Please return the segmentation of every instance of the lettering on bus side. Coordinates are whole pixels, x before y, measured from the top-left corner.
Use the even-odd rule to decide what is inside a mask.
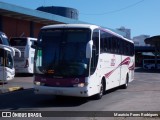
[[[112,57],[110,66],[115,66],[116,60],[115,55],[112,56],[114,57]]]

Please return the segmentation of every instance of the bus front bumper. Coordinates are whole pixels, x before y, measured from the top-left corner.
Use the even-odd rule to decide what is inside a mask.
[[[54,87],[42,86],[35,85],[34,88],[35,95],[36,94],[42,94],[55,95],[70,96],[83,97],[87,97],[92,96],[87,89],[87,87],[60,87],[62,88],[58,87]]]

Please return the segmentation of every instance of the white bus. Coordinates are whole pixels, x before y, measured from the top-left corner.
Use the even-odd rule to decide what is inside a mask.
[[[15,75],[15,71],[14,66],[13,56],[15,56],[15,52],[18,52],[19,56],[18,57],[22,56],[21,55],[21,52],[17,49],[12,47],[0,44],[0,82],[3,82],[4,83],[8,81],[8,80],[12,80],[13,79]]]
[[[95,25],[81,24],[63,24],[59,25],[52,25],[43,27],[40,32],[38,41],[37,46],[33,46],[33,48],[36,48],[35,56],[34,73],[34,88],[36,94],[50,94],[57,95],[72,96],[87,97],[95,95],[97,99],[101,98],[106,90],[119,86],[123,86],[123,88],[127,88],[129,82],[131,82],[134,78],[134,45],[132,41],[125,38],[107,29],[104,29],[100,27]]]
[[[37,39],[36,38],[24,37],[18,37],[20,38],[16,37],[18,38],[11,38],[10,41],[11,46],[12,46],[20,50],[22,54],[23,55],[19,58],[18,56],[17,58],[17,54],[14,58],[15,66],[16,73],[29,73],[33,74],[33,65],[34,57],[35,49],[31,48],[31,45],[34,45],[35,41],[37,41]]]
[[[149,69],[147,70],[152,69],[156,69],[156,64],[154,63],[156,63],[155,59],[143,59],[143,68],[145,69]],[[157,69],[160,69],[160,59],[157,59]]]

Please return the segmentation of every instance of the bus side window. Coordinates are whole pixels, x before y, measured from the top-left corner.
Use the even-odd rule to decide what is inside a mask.
[[[120,47],[121,47],[120,44],[120,38],[117,38],[117,53],[120,54],[121,54]]]
[[[105,51],[105,31],[104,33],[101,29],[100,34],[100,53],[104,53]]]
[[[116,52],[116,37],[112,37],[112,53],[115,54]]]
[[[92,37],[93,41],[93,46],[94,46],[96,50],[96,54],[99,54],[99,30],[95,30],[93,33],[93,39]]]
[[[4,60],[3,62],[4,58],[4,50],[2,49],[0,49],[0,66],[3,66],[4,64]]]
[[[121,38],[121,54],[124,55],[125,55],[125,43]]]
[[[135,49],[134,44],[131,44],[132,48],[131,46],[131,54],[133,57],[135,53]]]
[[[7,51],[6,64],[6,66],[12,69],[13,67],[13,63],[11,55],[11,53]]]
[[[3,44],[2,41],[1,35],[0,37],[0,44]]]
[[[0,66],[3,66],[3,57],[0,56]]]
[[[95,71],[97,66],[99,53],[99,29],[98,31],[97,29],[93,31],[93,38],[92,36],[93,44],[93,49],[91,63],[91,73],[92,75]]]

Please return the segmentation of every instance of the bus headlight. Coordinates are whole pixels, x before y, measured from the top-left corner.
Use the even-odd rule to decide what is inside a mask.
[[[79,84],[75,84],[72,86],[77,87],[84,87],[85,85],[85,83],[77,83]]]

